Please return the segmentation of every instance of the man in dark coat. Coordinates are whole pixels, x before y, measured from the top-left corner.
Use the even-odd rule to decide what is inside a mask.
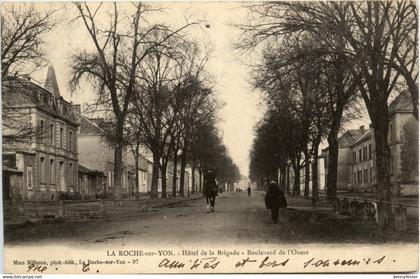
[[[212,171],[208,171],[210,172],[207,172],[204,178],[203,194],[206,198],[207,206],[207,212],[214,212],[215,203],[215,199],[218,192],[218,189],[217,184],[215,179],[215,175]]]
[[[273,223],[277,223],[280,208],[287,208],[287,200],[275,181],[271,181],[268,187],[265,198],[265,201],[267,209],[271,209],[271,211],[272,219]]]

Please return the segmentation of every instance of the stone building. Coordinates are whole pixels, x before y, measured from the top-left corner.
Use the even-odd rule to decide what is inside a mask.
[[[113,144],[107,141],[105,136],[108,128],[112,127],[112,123],[101,118],[88,118],[84,116],[80,116],[80,128],[78,132],[79,163],[89,170],[99,173],[104,173],[102,177],[97,179],[94,187],[96,190],[96,195],[99,197],[113,197],[116,193],[116,189],[114,186],[114,149]],[[135,167],[131,164],[127,164],[128,151],[126,148],[123,152],[123,171],[121,192],[119,194],[123,197],[134,196],[135,182]]]
[[[351,170],[353,162],[352,163],[353,153],[352,146],[366,131],[364,126],[362,126],[358,129],[353,129],[345,131],[338,139],[338,157],[337,180],[337,190],[351,190],[352,187],[351,180],[352,171]],[[329,152],[328,147],[322,150],[321,158],[324,158],[325,180],[327,182],[328,170],[328,154]]]
[[[77,114],[72,110],[72,105],[61,96],[57,82],[54,68],[49,66],[44,88],[27,78],[6,78],[2,85],[3,131],[3,158],[7,158],[8,167],[16,170],[22,173],[22,183],[2,185],[8,188],[9,196],[4,198],[23,200],[57,200],[65,193],[70,194],[78,192],[78,181],[77,177],[78,165],[77,132],[79,121]]]
[[[291,194],[293,191],[293,187],[295,178],[295,174],[294,170],[290,161],[288,161],[286,168],[285,187],[284,192]],[[325,191],[325,173],[324,162],[325,158],[320,155],[318,158],[318,191]],[[302,167],[299,172],[300,178],[300,190],[302,195],[304,194],[305,184],[305,166],[302,159],[301,161]],[[309,193],[312,194],[312,183],[313,159],[310,160],[309,177]],[[282,179],[280,170],[278,170],[278,174],[277,181],[280,186]]]
[[[390,104],[388,108],[389,116],[389,123],[388,142],[390,150],[390,177],[393,195],[414,195],[418,194],[418,122],[414,117],[412,113],[413,109],[410,95],[406,92],[401,92]],[[337,186],[337,190],[346,190],[358,192],[376,192],[376,159],[374,135],[374,130],[370,124],[369,129],[364,129],[364,125],[357,130],[350,130],[343,134],[339,139],[338,181]],[[323,151],[325,158],[328,153],[328,149],[324,149]],[[348,138],[343,140],[344,135]],[[326,177],[328,174],[326,167]],[[349,139],[348,134],[352,135]]]
[[[389,106],[389,123],[388,142],[390,150],[390,177],[393,195],[412,195],[418,194],[418,122],[414,117],[412,113],[413,109],[410,95],[406,92],[401,92]],[[372,192],[376,190],[376,162],[374,134],[374,130],[370,125],[370,129],[356,142],[352,145],[353,154],[352,163],[352,189],[361,192],[368,191]]]

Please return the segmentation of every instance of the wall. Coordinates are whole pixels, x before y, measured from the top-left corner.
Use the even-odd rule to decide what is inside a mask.
[[[105,161],[112,161],[113,152],[106,146],[106,144],[101,141],[101,136],[97,136],[91,135],[87,136],[79,135],[78,137],[79,159],[80,164],[90,169],[94,169],[102,171],[107,175],[105,172]]]

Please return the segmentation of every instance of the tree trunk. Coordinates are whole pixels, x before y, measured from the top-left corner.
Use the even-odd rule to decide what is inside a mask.
[[[153,165],[152,176],[151,193],[151,197],[154,198],[158,198],[158,188],[159,170],[159,166],[160,154],[159,154],[156,152],[154,152],[153,155]]]
[[[307,147],[306,147],[304,151],[305,163],[305,172],[304,191],[304,197],[307,198],[309,197],[309,191],[310,173],[310,154]]]
[[[286,165],[286,192],[289,196],[290,194],[290,166],[288,165]]]
[[[338,134],[342,117],[343,109],[340,105],[337,109],[334,114],[330,131],[328,135],[328,166],[327,184],[326,185],[327,191],[327,195],[328,199],[335,199],[337,195],[337,191],[338,157],[339,150],[338,141]]]
[[[203,181],[202,176],[202,168],[200,167],[198,168],[199,176],[199,191],[201,194],[202,190],[202,184],[203,183],[202,179]]]
[[[195,166],[194,162],[192,162],[191,171],[191,179],[192,189],[192,193],[195,193],[196,188],[195,181]]]
[[[299,196],[301,195],[300,186],[300,176],[298,168],[297,170],[295,170],[294,184],[293,187],[293,196]]]
[[[122,156],[123,154],[123,125],[122,121],[117,120],[116,131],[116,138],[117,140],[115,144],[114,153],[114,197],[118,199],[119,198],[121,197],[122,182],[123,168]]]
[[[312,202],[315,206],[317,199],[318,201],[318,192],[319,188],[318,181],[318,152],[319,144],[315,143],[314,144],[314,160],[312,164]]]
[[[140,190],[139,187],[139,144],[137,141],[135,151],[135,172],[136,170],[135,177],[135,187],[134,191],[136,198],[137,199],[138,199],[140,194],[139,191]]]
[[[174,157],[173,174],[173,179],[172,192],[172,196],[175,197],[176,197],[177,183],[177,161],[178,163],[177,147],[174,151]]]
[[[180,194],[183,198],[184,194],[184,190],[185,191],[184,187],[185,183],[185,174],[187,162],[187,153],[185,147],[184,148],[182,151],[181,158],[181,165],[180,182]],[[187,187],[189,187],[188,184]],[[193,189],[192,192],[193,194]]]
[[[295,196],[299,196],[301,195],[300,186],[300,172],[299,163],[300,165],[299,159],[292,159],[296,161],[292,163],[293,168],[294,172],[294,180],[293,191],[292,195]]]
[[[281,185],[281,189],[284,194],[286,191],[286,167],[284,166],[283,165],[280,169],[281,179],[280,183]]]
[[[387,227],[390,223],[392,210],[390,204],[384,204],[381,202],[390,202],[391,200],[390,166],[390,151],[388,143],[388,132],[389,126],[387,105],[385,102],[382,106],[378,105],[375,106],[377,111],[374,117],[372,117],[372,124],[374,129],[376,164],[377,190],[377,198],[380,203],[378,210],[379,216],[379,225],[383,228]]]
[[[167,177],[166,178],[167,170],[167,162],[165,162],[161,165],[160,169],[161,173],[161,179],[162,189],[161,196],[162,198],[166,198],[167,196]]]

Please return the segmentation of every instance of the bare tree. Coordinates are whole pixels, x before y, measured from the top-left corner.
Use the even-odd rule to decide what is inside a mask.
[[[304,57],[312,57],[318,59],[318,65],[314,65],[314,69],[323,74],[332,86],[324,87],[323,93],[326,98],[322,98],[329,107],[328,112],[330,120],[326,127],[329,132],[327,138],[329,143],[327,188],[328,196],[334,197],[336,193],[338,154],[338,135],[345,111],[354,101],[357,90],[356,71],[351,72],[349,68],[356,68],[353,61],[347,58],[344,46],[345,40],[335,32],[337,25],[341,24],[343,19],[338,16],[347,17],[346,13],[325,13],[325,9],[329,8],[330,3],[290,2],[271,2],[267,3],[247,5],[253,20],[247,25],[238,26],[242,31],[242,37],[238,43],[238,47],[245,50],[256,49],[262,44],[267,44],[269,49],[272,44],[283,45],[292,39],[299,40],[311,46],[299,54],[294,54],[296,60]],[[284,63],[287,67],[287,62],[280,61],[273,67],[281,67]],[[286,70],[284,76],[289,76]],[[311,147],[316,148],[316,144]]]
[[[399,45],[395,52],[394,57],[390,56],[385,56],[384,58],[386,63],[389,63],[394,70],[398,71],[405,81],[405,83],[411,95],[413,104],[413,115],[418,120],[419,105],[418,102],[418,35],[418,12],[416,3],[412,1],[401,1],[394,3],[389,9],[390,16],[386,16],[387,24],[389,27],[388,32],[390,33],[392,44],[396,46]]]
[[[333,73],[336,88],[334,96],[338,102],[332,102],[336,117],[333,118],[333,123],[328,140],[330,146],[336,146],[339,126],[335,124],[340,122],[348,99],[355,91],[359,90],[365,103],[375,131],[376,155],[376,165],[378,181],[378,200],[383,201],[390,201],[391,195],[389,168],[389,148],[387,140],[388,130],[388,98],[401,80],[407,81],[405,85],[412,93],[414,110],[417,110],[417,82],[418,71],[416,66],[418,57],[416,48],[413,44],[417,37],[417,10],[414,3],[408,1],[394,2],[378,2],[364,1],[362,2],[328,2],[278,3],[258,4],[251,7],[257,18],[265,20],[242,27],[245,35],[249,35],[241,42],[241,47],[254,47],[259,43],[273,37],[279,40],[294,33],[311,33],[322,42],[329,54],[332,64],[336,69]],[[329,162],[328,188],[336,182],[336,170],[336,162]],[[380,213],[381,224],[385,225],[389,220],[390,212],[390,206],[381,206]],[[332,189],[327,195],[334,195],[336,190]]]
[[[39,138],[45,136],[40,134],[40,129],[33,126],[30,120],[30,110],[22,107],[22,105],[34,102],[32,94],[34,90],[41,90],[37,86],[32,84],[29,80],[29,74],[45,66],[45,54],[43,48],[44,43],[43,36],[55,27],[58,22],[54,17],[56,10],[38,11],[33,4],[21,3],[10,4],[5,2],[2,6],[1,17],[1,47],[2,111],[3,134],[2,139],[3,143],[21,144],[25,142],[29,142],[33,137]]]
[[[175,38],[171,38],[170,43],[170,47],[157,46],[153,50],[146,58],[143,64],[139,68],[136,80],[136,89],[134,98],[132,100],[133,113],[136,123],[136,129],[139,133],[141,142],[147,146],[153,154],[152,197],[157,197],[158,191],[158,179],[160,170],[162,182],[162,197],[166,197],[166,168],[171,155],[172,155],[175,143],[175,136],[179,114],[182,108],[180,104],[181,102],[177,92],[181,77],[177,76],[179,69],[183,67],[182,63],[184,54],[181,50],[182,40]],[[156,34],[157,37],[165,37],[167,33]]]
[[[98,99],[112,108],[113,116],[115,123],[115,168],[114,185],[117,198],[120,194],[123,167],[122,162],[122,156],[124,137],[124,127],[131,99],[134,94],[137,74],[140,66],[144,59],[157,47],[163,45],[171,38],[197,22],[188,23],[175,30],[171,30],[166,26],[158,24],[148,26],[145,16],[151,12],[160,11],[140,3],[132,3],[132,15],[126,15],[127,10],[119,9],[119,4],[115,3],[111,4],[99,4],[75,3],[80,18],[87,30],[95,49],[94,52],[82,52],[73,56],[73,76],[71,83],[73,87],[77,86],[82,79],[86,79],[98,88]],[[104,15],[100,12],[108,14],[110,20],[102,25],[100,19]],[[157,38],[155,34],[161,30],[167,31],[166,36]]]
[[[17,76],[30,73],[39,68],[45,66],[45,54],[43,48],[44,43],[43,36],[55,27],[58,22],[54,17],[56,10],[51,10],[41,11],[35,8],[34,4],[20,4],[16,3],[12,4],[5,3],[2,5],[1,20],[1,40],[2,38],[1,54],[2,80],[8,76]]]
[[[359,78],[359,87],[373,125],[376,151],[376,170],[378,197],[380,201],[391,201],[390,164],[390,151],[388,143],[389,118],[388,113],[388,100],[395,87],[401,75],[401,71],[396,71],[390,62],[398,60],[399,50],[410,49],[404,37],[397,39],[395,35],[405,32],[413,32],[412,21],[406,22],[405,12],[408,2],[395,3],[391,2],[369,2],[357,3],[353,2],[349,4],[352,14],[352,20],[348,20],[347,24],[339,27],[349,45],[349,56],[359,62],[363,78]],[[380,206],[379,211],[380,222],[383,227],[389,224],[391,215],[391,207],[386,204]],[[416,37],[412,34],[405,37]]]

